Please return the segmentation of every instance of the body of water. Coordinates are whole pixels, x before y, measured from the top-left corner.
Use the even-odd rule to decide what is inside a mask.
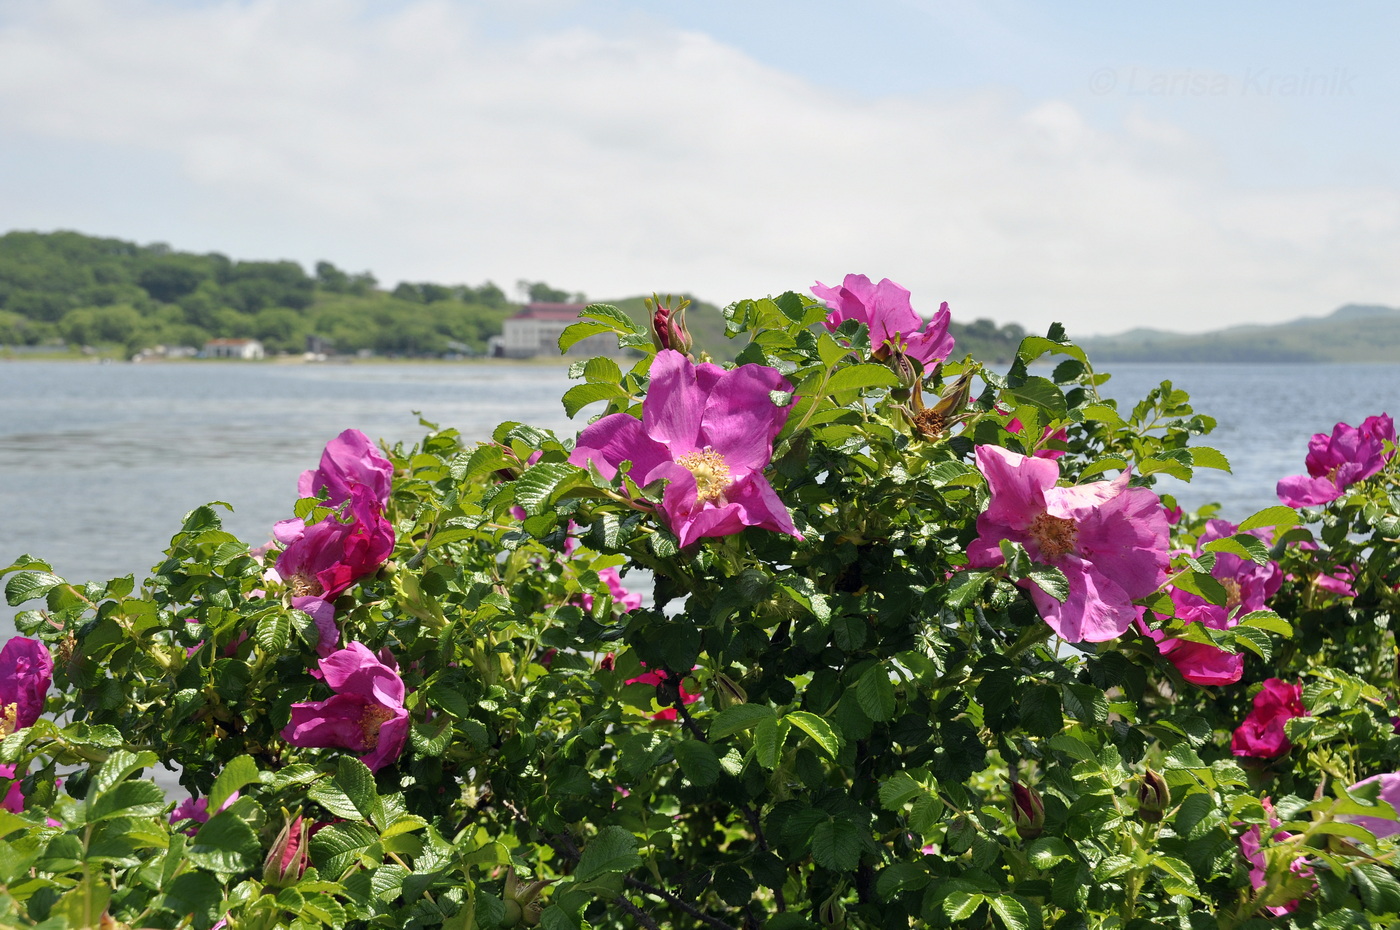
[[[349,426],[390,441],[414,441],[424,435],[415,410],[428,420],[458,429],[468,441],[488,438],[496,423],[509,419],[570,433],[581,426],[566,419],[559,398],[570,383],[562,366],[475,364],[292,365],[221,363],[134,365],[0,361],[0,566],[25,553],[45,559],[70,581],[99,580],[130,573],[140,576],[156,563],[186,512],[212,499],[225,500],[235,509],[224,517],[227,529],[255,546],[266,541],[272,523],[291,515],[299,472],[315,466],[324,443]],[[1191,507],[1215,499],[1225,503],[1224,515],[1235,520],[1277,502],[1273,490],[1278,478],[1302,472],[1308,437],[1342,420],[1355,424],[1374,413],[1400,414],[1400,365],[1235,366],[1134,364],[1117,366],[1103,392],[1127,404],[1166,378],[1191,393],[1197,410],[1217,418],[1220,427],[1204,441],[1225,453],[1235,467],[1233,476],[1202,469],[1190,486],[1167,480],[1161,487]],[[14,609],[0,605],[0,638],[11,634]]]

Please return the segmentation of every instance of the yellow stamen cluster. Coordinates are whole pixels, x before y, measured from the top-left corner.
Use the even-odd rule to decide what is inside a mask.
[[[1225,606],[1228,610],[1232,610],[1240,606],[1242,602],[1242,594],[1240,584],[1234,579],[1230,578],[1220,579],[1221,585],[1225,588],[1227,596]]]
[[[1030,535],[1035,539],[1043,556],[1048,559],[1057,559],[1075,550],[1077,543],[1077,524],[1073,519],[1055,517],[1045,512],[1040,512],[1034,519],[1029,529]]]
[[[713,501],[721,504],[725,503],[725,494],[731,484],[730,469],[721,454],[708,447],[702,451],[691,452],[676,459],[677,463],[688,470],[694,475],[697,486],[697,503],[702,504],[708,501]]]
[[[12,733],[17,729],[17,712],[18,708],[16,703],[11,703],[0,706],[0,739]]]
[[[380,705],[370,704],[365,707],[361,717],[360,723],[364,739],[364,751],[371,751],[376,748],[380,737],[380,730],[383,723],[395,716],[392,711]]]
[[[313,596],[321,596],[324,592],[324,588],[315,576],[299,571],[288,580],[288,584],[294,597]]]

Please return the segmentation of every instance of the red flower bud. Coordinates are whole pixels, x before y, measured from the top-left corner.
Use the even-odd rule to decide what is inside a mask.
[[[1141,779],[1137,794],[1139,819],[1149,823],[1159,822],[1170,803],[1170,791],[1163,777],[1151,769],[1147,769]]]
[[[263,875],[264,884],[279,888],[295,884],[302,876],[307,868],[309,848],[307,843],[310,825],[304,822],[303,817],[299,814],[286,823],[274,841],[265,860]]]
[[[669,295],[664,303],[655,297],[646,301],[647,307],[652,310],[652,328],[653,342],[659,350],[671,349],[688,356],[694,342],[684,322],[685,311],[689,304],[689,300],[683,296],[675,309],[668,306],[670,299]]]
[[[1035,790],[1019,783],[1012,783],[1012,821],[1023,840],[1032,840],[1040,836],[1043,832],[1045,817],[1043,801]]]

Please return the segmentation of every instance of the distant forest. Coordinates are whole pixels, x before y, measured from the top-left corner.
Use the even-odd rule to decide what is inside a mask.
[[[145,245],[71,232],[15,232],[0,235],[0,346],[93,346],[131,356],[158,345],[199,347],[213,338],[251,338],[261,341],[269,354],[305,352],[310,344],[330,353],[418,357],[485,354],[489,337],[500,334],[503,321],[520,309],[497,284],[400,283],[391,291],[381,289],[372,273],[347,273],[328,261],[317,262],[312,275],[294,261],[237,261],[218,253],[200,254],[176,251],[164,244]],[[958,356],[969,352],[987,362],[1010,359],[1025,331],[979,319],[967,325],[953,324]],[[724,341],[718,308],[697,301],[690,312],[699,346],[724,359],[741,349]],[[543,282],[520,281],[516,286],[530,302],[584,302],[584,294],[555,289]],[[617,302],[640,322],[645,320],[640,297]]]

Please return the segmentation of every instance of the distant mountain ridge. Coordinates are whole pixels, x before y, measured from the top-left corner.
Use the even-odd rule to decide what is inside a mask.
[[[1180,334],[1140,327],[1118,335],[1087,338],[1079,341],[1096,361],[1114,362],[1137,361],[1275,363],[1370,362],[1400,362],[1400,309],[1375,304],[1347,304],[1322,317],[1304,317],[1276,324],[1244,324],[1202,334]]]

